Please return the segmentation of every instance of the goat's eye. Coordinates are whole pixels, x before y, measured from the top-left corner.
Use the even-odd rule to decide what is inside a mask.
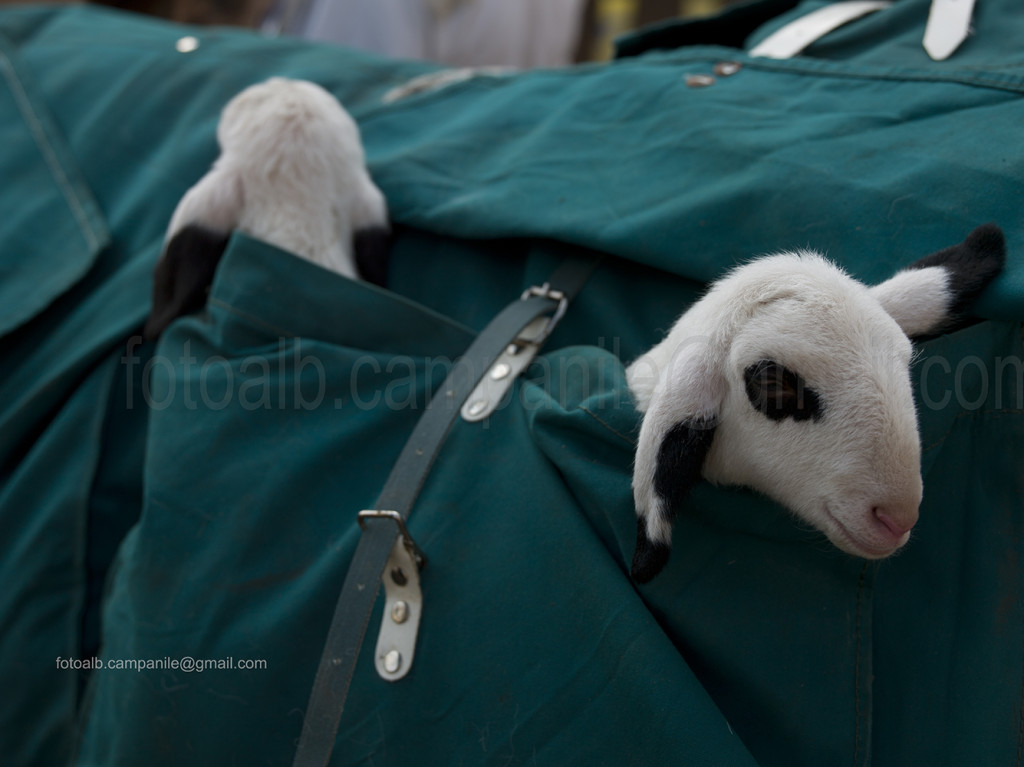
[[[805,384],[802,376],[772,360],[761,360],[745,368],[744,374],[746,394],[753,407],[770,419],[780,421],[790,417],[797,421],[812,419],[817,420],[821,417],[822,405],[819,395]]]

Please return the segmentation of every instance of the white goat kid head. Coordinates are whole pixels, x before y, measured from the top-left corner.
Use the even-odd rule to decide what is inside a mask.
[[[644,413],[632,479],[639,529],[631,575],[639,582],[647,582],[663,568],[670,554],[672,518],[700,476],[715,483],[747,486],[763,492],[824,533],[840,550],[866,558],[887,557],[905,544],[917,519],[922,493],[919,438],[909,368],[912,352],[910,338],[941,331],[1001,270],[1006,257],[1003,236],[996,226],[979,227],[961,244],[929,256],[880,285],[868,288],[817,254],[802,252],[765,257],[733,270],[678,320],[664,340],[629,366],[626,376],[639,410]]]
[[[240,231],[294,253],[346,277],[361,277],[380,284],[385,281],[389,227],[386,200],[368,174],[359,129],[348,113],[330,93],[315,83],[276,77],[244,89],[223,108],[216,133],[221,153],[208,173],[184,195],[173,214],[165,240],[165,248],[155,274],[154,307],[144,335],[154,337],[176,317],[202,307],[214,271],[232,230]]]

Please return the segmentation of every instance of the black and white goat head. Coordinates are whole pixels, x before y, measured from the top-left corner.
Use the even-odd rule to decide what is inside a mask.
[[[907,543],[922,500],[919,433],[910,377],[911,339],[940,332],[1001,270],[1005,261],[1004,237],[997,227],[988,224],[973,231],[962,244],[932,254],[873,288],[862,284],[816,253],[798,252],[765,257],[739,267],[719,281],[679,319],[663,341],[634,362],[627,371],[628,385],[643,416],[632,483],[639,528],[631,576],[642,584],[658,574],[669,559],[673,516],[701,476],[716,484],[741,485],[761,491],[825,534],[838,549],[868,559],[886,558]]]
[[[294,253],[343,276],[363,278],[381,285],[385,279],[389,227],[386,200],[368,173],[359,128],[341,104],[326,90],[312,82],[275,77],[242,90],[223,109],[216,132],[220,153],[209,172],[184,194],[173,214],[155,273],[153,309],[143,335],[153,339],[176,317],[202,309],[215,270],[233,229]]]

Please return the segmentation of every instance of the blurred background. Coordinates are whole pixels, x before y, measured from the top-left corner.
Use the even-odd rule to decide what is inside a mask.
[[[453,66],[507,66],[524,68],[562,66],[585,61],[601,61],[611,58],[614,38],[642,26],[668,19],[706,15],[722,8],[730,0],[102,0],[102,4],[191,24],[239,26],[262,30],[265,34],[293,36],[336,43],[394,57],[432,60]]]

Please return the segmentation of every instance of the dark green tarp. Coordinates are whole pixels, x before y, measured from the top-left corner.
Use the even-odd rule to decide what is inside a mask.
[[[184,28],[88,7],[3,9],[0,28],[0,763],[16,765],[289,764],[340,582],[359,535],[356,512],[371,505],[429,395],[486,320],[579,248],[607,256],[507,405],[483,424],[457,423],[413,513],[409,529],[428,555],[423,622],[413,672],[395,685],[380,681],[365,647],[339,733],[333,764],[756,765],[1021,765],[1024,746],[1024,360],[1024,223],[1024,9],[1012,0],[979,2],[972,36],[950,61],[931,63],[920,46],[928,3],[900,0],[890,9],[831,34],[792,61],[751,60],[743,50],[818,3],[807,3],[762,25],[738,47],[713,24],[667,26],[629,41],[614,64],[482,78],[385,104],[383,94],[434,67],[229,30]],[[997,221],[1008,235],[1009,267],[973,309],[985,321],[922,344],[912,373],[920,411],[925,498],[913,541],[896,558],[872,565],[839,553],[821,536],[753,492],[700,485],[677,524],[669,569],[640,590],[626,576],[635,527],[629,480],[637,422],[621,366],[656,340],[710,279],[755,254],[809,245],[869,282],[961,238],[983,221]],[[371,165],[397,223],[389,291],[342,279],[265,244],[236,234],[219,268],[207,311],[173,325],[156,347],[134,340],[149,309],[150,277],[173,205],[215,158],[219,108],[241,88],[274,74],[313,79],[332,90],[359,120]],[[726,60],[743,66],[700,89],[685,80]],[[187,658],[235,665],[198,671],[158,667]],[[734,20],[765,15],[765,3],[733,9]],[[190,54],[174,47],[188,33],[200,43]]]

